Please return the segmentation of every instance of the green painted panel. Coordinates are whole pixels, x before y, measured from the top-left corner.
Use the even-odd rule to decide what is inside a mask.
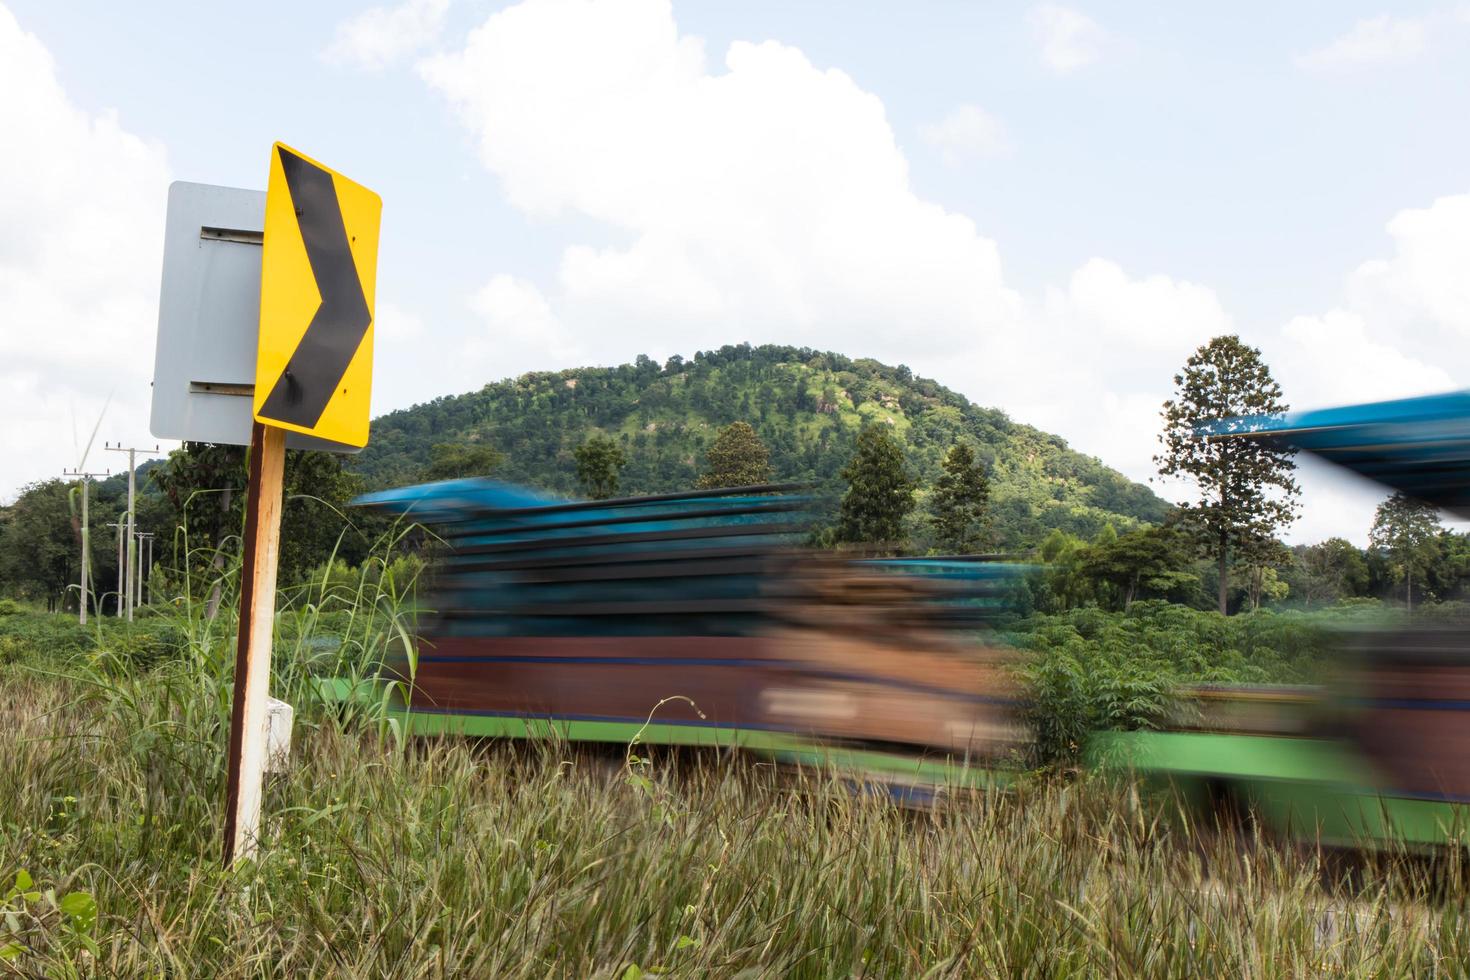
[[[1367,785],[1378,782],[1370,770],[1353,752],[1329,740],[1234,734],[1179,732],[1098,733],[1090,741],[1086,753],[1088,765],[1098,768],[1271,779],[1305,779]]]
[[[1454,802],[1413,798],[1382,792],[1383,779],[1350,746],[1329,740],[1201,733],[1108,733],[1095,736],[1089,746],[1088,761],[1102,770],[1123,771],[1172,783],[1190,800],[1203,804],[1205,781],[1219,781],[1231,787],[1276,831],[1294,839],[1357,847],[1380,847],[1393,844],[1440,845],[1451,842],[1470,843],[1470,806]]]

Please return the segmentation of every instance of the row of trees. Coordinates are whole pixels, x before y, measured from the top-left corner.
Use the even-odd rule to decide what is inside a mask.
[[[1376,599],[1413,605],[1428,601],[1470,600],[1470,535],[1443,528],[1432,508],[1398,496],[1379,506],[1368,548],[1362,549],[1340,536],[1309,545],[1256,550],[1233,560],[1224,582],[1228,610],[1255,609],[1267,604],[1317,608],[1352,599]],[[1090,542],[1059,531],[1052,534],[1038,552],[1042,569],[1033,583],[1032,601],[1044,611],[1056,612],[1087,605],[1122,610],[1137,599],[1162,599],[1201,608],[1216,606],[1219,592],[1218,565],[1212,556],[1202,556],[1193,535],[1176,521],[1162,526],[1148,526],[1117,534],[1110,526]]]
[[[852,544],[896,552],[908,548],[911,519],[916,508],[919,483],[911,476],[902,447],[884,425],[869,425],[860,432],[853,455],[839,474],[846,485],[834,524],[817,536],[830,544]],[[930,548],[952,553],[972,553],[990,545],[989,480],[972,447],[961,443],[952,447],[944,458],[942,473],[931,489],[925,524]],[[706,466],[695,485],[701,489],[748,487],[769,484],[773,477],[769,451],[751,425],[740,420],[721,429],[706,454]],[[593,499],[607,499],[619,492],[619,474],[628,461],[619,444],[605,435],[594,435],[574,450],[577,478],[584,492]]]
[[[0,595],[41,602],[52,608],[76,609],[82,537],[80,487],[75,481],[52,479],[26,485],[12,504],[0,508]],[[96,482],[91,486],[87,533],[91,543],[90,588],[94,603],[110,606],[115,602],[118,574],[118,526],[126,506],[126,475]],[[155,550],[167,548],[173,520],[166,502],[156,494],[139,496],[136,507],[137,529],[155,534]]]
[[[175,576],[186,571],[202,583],[208,583],[238,547],[245,502],[246,448],[190,443],[171,453],[164,461],[139,469],[138,527],[155,533],[158,560]],[[77,485],[50,479],[25,487],[13,504],[0,508],[0,594],[74,607],[80,557],[80,510]],[[293,452],[287,454],[280,568],[282,583],[291,583],[329,559],[359,561],[374,532],[372,516],[346,513],[347,502],[363,490],[361,479],[336,454]],[[749,425],[737,422],[723,430],[708,454],[709,468],[699,482],[704,487],[752,485],[770,480],[769,453]],[[101,594],[115,578],[117,569],[112,529],[125,505],[125,475],[94,485],[89,517],[94,591]],[[494,474],[506,458],[497,449],[480,442],[434,443],[414,479],[429,482]],[[619,493],[619,475],[628,460],[618,441],[596,435],[574,451],[578,479],[587,495],[602,500]]]
[[[246,475],[246,448],[188,443],[162,460],[139,467],[135,508],[138,530],[154,534],[153,554],[160,574],[177,578],[186,573],[208,583],[238,550],[243,522]],[[37,482],[24,487],[14,503],[0,508],[0,594],[76,609],[82,535],[78,484],[58,479]],[[346,503],[361,490],[361,482],[333,453],[287,452],[280,563],[281,581],[290,584],[334,554],[353,563],[365,556],[368,535],[347,533]],[[127,504],[125,474],[93,484],[89,509],[91,591],[98,608],[111,608],[118,568],[116,527]]]
[[[1162,597],[1198,605],[1207,590],[1221,612],[1286,599],[1312,604],[1363,595],[1397,596],[1407,603],[1465,595],[1470,577],[1470,538],[1442,529],[1434,510],[1398,494],[1379,508],[1366,552],[1341,539],[1289,550],[1278,537],[1295,516],[1299,494],[1291,451],[1276,443],[1250,438],[1256,419],[1278,417],[1289,407],[1258,351],[1227,335],[1200,347],[1175,377],[1175,395],[1164,404],[1159,474],[1185,478],[1199,491],[1162,522],[1117,533],[1110,523],[1089,540],[1056,530],[1038,553],[1048,569],[1038,600],[1055,609],[1090,603],[1122,607],[1141,597]],[[820,540],[894,552],[973,553],[996,545],[1012,521],[1005,506],[992,510],[986,465],[968,440],[952,438],[925,495],[892,419],[864,424],[839,475],[842,498]],[[175,567],[218,567],[240,532],[245,474],[243,448],[187,445],[151,471],[142,483],[140,524],[174,546]],[[14,505],[0,509],[0,592],[56,600],[76,578],[79,519],[74,487],[55,480],[28,486]],[[365,535],[344,535],[343,507],[363,483],[337,456],[294,452],[288,456],[282,575],[286,582],[334,554],[351,562]],[[722,428],[705,451],[697,487],[757,486],[773,480],[772,453],[751,423],[739,421]],[[571,452],[581,491],[597,500],[620,494],[631,441],[595,432]],[[499,449],[476,438],[433,444],[411,479],[436,480],[488,475],[508,462]],[[121,479],[98,484],[92,509],[95,580],[116,574],[106,526],[121,510]],[[631,367],[632,381],[663,377],[670,369],[642,362]],[[735,351],[718,369],[746,368],[748,352]],[[842,398],[867,398],[856,375]],[[188,527],[188,541],[169,532]]]
[[[856,452],[840,474],[847,483],[832,536],[833,541],[900,551],[907,546],[907,520],[917,505],[918,484],[909,474],[900,445],[883,425],[866,427],[858,436]],[[934,550],[954,555],[978,552],[990,544],[991,532],[988,509],[990,493],[989,480],[970,446],[959,442],[944,457],[942,474],[931,490],[927,522]]]

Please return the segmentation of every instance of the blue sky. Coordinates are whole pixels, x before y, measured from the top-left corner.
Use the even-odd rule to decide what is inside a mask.
[[[1449,4],[1296,3],[1291,5],[674,3],[640,0],[271,5],[45,3],[0,4],[0,122],[29,153],[0,167],[0,357],[1,396],[31,406],[1,425],[13,452],[0,468],[0,496],[74,463],[72,431],[88,429],[112,389],[101,438],[144,439],[163,200],[170,178],[263,188],[270,142],[287,141],[381,192],[384,203],[375,406],[390,409],[528,370],[660,356],[744,340],[793,342],[905,362],[976,400],[1058,433],[1137,479],[1149,477],[1157,408],[1184,357],[1212,334],[1233,329],[1261,347],[1295,405],[1306,407],[1459,386],[1470,327],[1470,8]],[[1313,470],[1297,541],[1339,532],[1363,541],[1375,496]]]

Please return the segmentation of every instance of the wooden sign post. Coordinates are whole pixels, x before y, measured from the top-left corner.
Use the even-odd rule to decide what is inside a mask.
[[[285,430],[255,422],[250,455],[236,663],[231,717],[224,854],[224,865],[254,856],[259,836],[262,791],[266,757],[266,712],[271,660],[285,453]]]
[[[227,804],[223,858],[226,866],[255,855],[261,836],[261,800],[267,763],[269,685],[287,431],[346,446],[363,447],[368,440],[376,263],[381,201],[375,193],[279,142],[272,149],[261,246],[259,323],[255,378],[246,523],[228,765]]]

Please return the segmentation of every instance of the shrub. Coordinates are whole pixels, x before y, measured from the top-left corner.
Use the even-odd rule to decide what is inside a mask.
[[[187,640],[186,634],[175,621],[162,617],[152,617],[106,630],[98,643],[99,649],[117,658],[119,668],[146,672],[163,662],[177,658],[184,651]]]
[[[1028,719],[1035,734],[1034,761],[1045,766],[1072,762],[1087,734],[1095,729],[1154,729],[1184,706],[1176,691],[1197,684],[1294,684],[1318,682],[1337,661],[1336,631],[1344,626],[1361,625],[1381,615],[1377,604],[1355,604],[1348,608],[1307,613],[1263,611],[1231,617],[1156,600],[1135,602],[1125,613],[1084,607],[1053,615],[1037,615],[1014,622],[1004,638],[1030,655],[1017,671],[1028,694]]]
[[[82,627],[72,616],[56,614],[23,611],[15,614],[0,616],[0,637],[5,638],[7,654],[12,660],[54,661],[59,662],[91,649],[94,644],[96,626]]]
[[[34,651],[28,643],[17,637],[13,636],[0,635],[0,665],[16,663],[30,659]]]

